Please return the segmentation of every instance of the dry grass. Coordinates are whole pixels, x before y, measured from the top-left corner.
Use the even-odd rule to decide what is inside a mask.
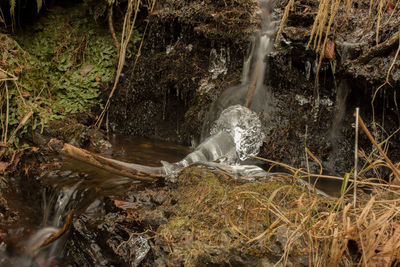
[[[333,24],[346,22],[354,0],[320,0],[318,4],[317,14],[314,20],[309,41],[307,46],[312,48],[321,53],[321,57],[323,58],[325,49],[324,49]],[[369,16],[372,17],[372,10],[376,8],[375,22],[376,20],[376,42],[378,45],[379,39],[379,32],[384,8],[388,9],[390,4],[390,0],[387,4],[385,0],[371,1],[370,2],[370,7]],[[292,0],[289,0],[284,12],[277,35],[278,37],[282,31],[290,12],[293,8],[296,1]],[[340,7],[344,6],[346,14],[344,21],[342,17],[336,17]],[[341,22],[338,22],[337,19],[341,19]],[[375,21],[371,20],[371,25]],[[397,3],[394,8],[395,10],[397,7]],[[395,14],[394,10],[391,14]],[[391,16],[386,23],[390,20]]]
[[[300,258],[305,258],[309,266],[324,266],[328,261],[333,266],[342,265],[389,266],[400,259],[400,188],[370,187],[371,195],[358,190],[357,207],[353,207],[352,196],[346,194],[339,198],[325,198],[312,193],[305,188],[297,185],[296,178],[290,174],[273,176],[270,180],[246,183],[235,180],[219,172],[193,167],[184,171],[178,179],[178,189],[172,193],[171,201],[176,201],[175,205],[166,204],[165,209],[171,215],[169,223],[158,230],[158,238],[167,244],[169,249],[169,263],[173,265],[183,263],[189,267],[207,262],[220,263],[231,263],[232,252],[255,258],[274,258],[276,263],[296,262]],[[351,191],[351,185],[346,191]]]
[[[309,173],[308,171],[270,160],[259,158],[271,164],[278,165],[287,169],[287,174],[273,174],[266,180],[249,183],[234,179],[223,173],[196,167],[192,167],[183,171],[178,179],[178,188],[172,192],[170,202],[163,207],[164,211],[170,214],[169,223],[158,229],[157,238],[169,248],[169,265],[197,266],[207,263],[236,265],[234,258],[239,254],[253,261],[268,258],[275,264],[281,263],[287,265],[300,263],[310,266],[340,266],[392,266],[400,262],[400,186],[396,175],[398,164],[394,166],[387,157],[388,143],[393,134],[380,144],[373,139],[374,149],[368,154],[363,151],[358,152],[360,167],[357,173],[357,188],[353,188],[354,181],[349,173],[342,177],[329,176]],[[333,179],[343,181],[341,196],[337,198],[326,198],[311,192],[305,187],[299,185],[297,178],[307,180],[312,177],[322,179]],[[393,184],[384,181],[385,176],[381,173],[381,169],[392,169]],[[357,197],[357,202],[355,207],[352,191]],[[368,135],[368,129],[360,128]]]
[[[315,17],[307,47],[315,50],[318,54],[317,62],[318,62],[315,79],[314,98],[315,98],[319,80],[319,72],[324,58],[332,58],[333,56],[329,50],[334,51],[334,48],[330,47],[331,43],[329,37],[335,27],[347,23],[350,12],[358,12],[351,9],[352,8],[354,0],[321,0],[314,2],[318,2],[317,15]],[[381,27],[386,25],[394,17],[399,14],[398,2],[382,0],[374,1],[370,0],[369,3],[369,23],[364,27],[371,29],[375,26],[376,27],[375,40],[377,46],[379,43],[379,35]],[[294,7],[296,1],[292,0],[289,0],[284,12],[277,35],[277,39],[279,37],[287,20],[290,12]],[[391,14],[384,24],[382,24],[382,19],[386,11]],[[340,12],[345,12],[345,15],[337,16]],[[364,1],[359,1],[358,5],[362,5]],[[390,73],[391,69],[387,72]]]

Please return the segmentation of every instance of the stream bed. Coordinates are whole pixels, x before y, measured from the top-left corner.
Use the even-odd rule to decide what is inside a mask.
[[[274,181],[278,174],[272,176],[271,181],[250,183],[240,179],[233,179],[222,172],[210,167],[191,167],[184,169],[178,177],[178,181],[166,186],[163,182],[155,184],[148,184],[115,175],[82,162],[65,157],[58,159],[56,155],[54,167],[44,172],[39,179],[43,187],[34,189],[42,191],[42,198],[39,204],[28,205],[27,198],[19,192],[10,192],[5,196],[10,202],[10,208],[18,212],[21,218],[18,224],[10,227],[5,235],[7,242],[2,244],[0,253],[3,257],[0,266],[67,266],[120,265],[136,265],[143,261],[151,263],[167,261],[166,256],[154,255],[161,247],[147,240],[153,240],[155,232],[145,235],[149,228],[155,230],[165,224],[169,225],[167,217],[176,212],[170,210],[177,196],[170,193],[185,180],[204,175],[204,184],[188,186],[187,191],[200,192],[220,179],[235,191],[237,186],[259,186],[259,190],[271,190],[281,184]],[[112,146],[102,155],[116,159],[143,165],[157,167],[161,166],[161,161],[178,162],[192,150],[184,146],[137,137],[114,135],[109,139]],[[51,244],[37,250],[33,248],[61,229],[70,211],[74,210],[74,219],[69,231]],[[321,182],[318,187],[337,193],[337,187]],[[169,227],[175,228],[174,219]],[[197,198],[197,193],[189,197]],[[216,189],[221,186],[217,181]],[[221,196],[216,195],[214,202]],[[264,188],[268,183],[268,189]]]
[[[128,178],[118,176],[85,163],[66,157],[61,158],[54,154],[54,161],[51,168],[43,172],[41,177],[34,177],[40,181],[41,187],[34,187],[30,189],[42,192],[42,199],[37,203],[31,203],[29,195],[33,193],[28,189],[21,190],[12,188],[4,193],[9,209],[18,213],[17,223],[6,226],[7,231],[0,238],[7,241],[0,244],[0,266],[47,266],[64,262],[65,251],[64,246],[67,238],[62,238],[54,244],[45,248],[38,253],[31,251],[32,247],[43,241],[63,225],[66,216],[73,208],[76,216],[84,216],[91,217],[96,216],[95,208],[104,204],[105,197],[123,205],[124,201],[118,202],[121,197],[127,197],[129,191],[139,191],[153,186],[134,181]],[[114,135],[109,138],[112,146],[104,155],[116,159],[148,166],[161,166],[160,160],[172,162],[178,161],[190,152],[189,147],[138,137],[131,137],[119,135]]]

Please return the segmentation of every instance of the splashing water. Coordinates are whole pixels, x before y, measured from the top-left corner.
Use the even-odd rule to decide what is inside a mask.
[[[261,123],[256,113],[240,105],[234,105],[223,111],[211,130],[212,136],[207,139],[198,146],[195,151],[186,156],[182,161],[172,164],[162,161],[166,174],[173,174],[194,163],[199,162],[211,162],[223,158],[226,164],[232,164],[239,160],[244,160],[251,156],[257,155],[264,139]]]
[[[212,135],[218,134],[220,132],[227,132],[232,136],[235,146],[237,155],[241,161],[246,160],[249,156],[253,156],[257,155],[265,137],[263,132],[261,123],[256,113],[240,105],[235,105],[230,107],[229,107],[223,111],[218,119],[214,124],[211,130]]]

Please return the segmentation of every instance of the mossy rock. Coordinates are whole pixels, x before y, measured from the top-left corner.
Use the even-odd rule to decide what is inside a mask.
[[[278,205],[281,212],[290,218],[299,198],[308,194],[307,189],[292,183],[291,179],[284,175],[262,181],[248,182],[233,178],[222,172],[193,166],[182,171],[177,180],[177,189],[171,192],[170,199],[161,207],[166,214],[170,214],[167,224],[161,226],[157,232],[158,243],[169,246],[168,265],[183,264],[190,266],[198,266],[202,264],[246,264],[263,260],[267,257],[275,259],[279,253],[283,253],[283,247],[275,245],[276,241],[283,238],[275,238],[272,230],[282,225],[275,223],[280,220],[276,213],[269,211],[269,206]],[[298,241],[304,246],[297,248],[296,255],[301,256],[306,252],[304,242]],[[265,231],[270,227],[272,231]]]

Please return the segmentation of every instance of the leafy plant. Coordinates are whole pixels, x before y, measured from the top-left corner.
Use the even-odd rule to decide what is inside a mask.
[[[2,141],[8,141],[11,132],[16,129],[26,114],[32,114],[19,131],[19,135],[26,132],[29,127],[42,129],[49,120],[60,118],[70,113],[86,112],[95,105],[101,105],[99,97],[102,88],[106,88],[108,83],[114,80],[116,57],[116,53],[113,40],[107,26],[95,21],[92,16],[88,14],[89,7],[83,4],[68,8],[53,8],[35,24],[29,27],[22,33],[13,38],[4,34],[0,36],[0,117],[2,132]],[[138,31],[134,30],[132,36],[134,42],[140,39]],[[13,142],[18,146],[18,137]],[[4,130],[7,124],[8,130]]]

